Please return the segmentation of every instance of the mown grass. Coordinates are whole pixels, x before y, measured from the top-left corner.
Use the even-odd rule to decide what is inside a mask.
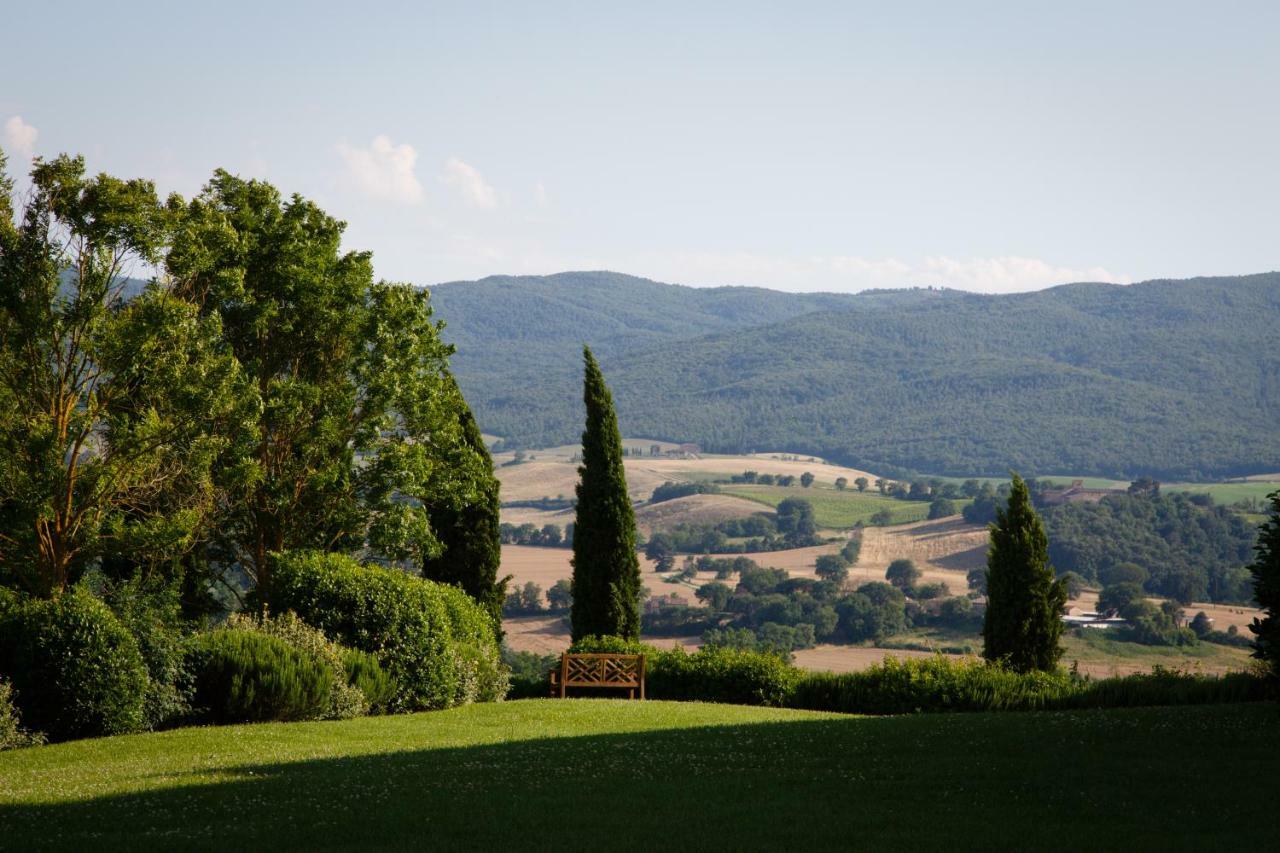
[[[17,850],[410,849],[1081,849],[1215,849],[1269,846],[1279,785],[1272,766],[1280,744],[1280,711],[1272,704],[1066,712],[860,718],[758,708],[655,702],[530,700],[426,714],[333,722],[194,729],[63,744],[0,754],[0,848]]]
[[[900,524],[924,520],[928,516],[929,506],[927,502],[898,500],[875,493],[861,493],[854,490],[843,491],[817,485],[809,488],[769,486],[746,484],[733,484],[720,486],[722,493],[748,499],[774,508],[786,498],[801,498],[810,502],[814,507],[815,521],[820,528],[838,530],[851,528],[860,523],[870,525],[872,516],[882,510],[888,510],[891,524]],[[958,512],[967,502],[959,499],[955,504]]]

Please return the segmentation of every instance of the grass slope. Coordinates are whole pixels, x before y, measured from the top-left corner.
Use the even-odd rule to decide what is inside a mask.
[[[17,850],[408,849],[812,849],[1221,849],[1271,843],[1277,784],[1272,765],[1280,745],[1280,715],[1273,704],[1061,713],[858,718],[754,708],[651,702],[534,700],[420,715],[335,722],[194,729],[80,742],[0,754],[0,848]]]

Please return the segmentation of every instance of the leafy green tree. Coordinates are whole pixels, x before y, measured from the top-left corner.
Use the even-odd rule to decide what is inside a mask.
[[[509,577],[498,580],[501,557],[499,483],[493,473],[493,463],[480,429],[450,373],[443,389],[447,407],[457,414],[462,439],[445,445],[450,457],[447,461],[475,478],[462,489],[429,496],[426,501],[430,525],[441,546],[439,553],[423,562],[422,574],[426,579],[459,586],[489,612],[501,642],[501,612]],[[560,544],[560,533],[557,527],[554,544]]]
[[[807,542],[813,538],[817,530],[812,504],[807,500],[799,498],[789,498],[780,502],[776,508],[777,528],[790,542]]]
[[[984,644],[983,655],[987,660],[1004,662],[1017,672],[1053,669],[1062,653],[1059,643],[1063,627],[1062,612],[1066,602],[1066,589],[1048,564],[1048,541],[1041,520],[1033,508],[1026,483],[1015,473],[1007,506],[997,510],[997,519],[990,527],[990,544],[988,553],[987,592],[988,603],[984,618],[983,632]]]
[[[810,472],[805,471],[800,477],[800,483],[802,487],[807,488],[811,487],[815,480],[815,476]]]
[[[571,582],[567,579],[559,579],[545,594],[551,609],[555,611],[568,611],[571,607],[573,598]]]
[[[886,579],[891,585],[904,592],[912,588],[921,576],[921,572],[912,560],[904,558],[892,560],[886,571]]]
[[[1253,656],[1267,663],[1275,676],[1280,677],[1280,490],[1269,495],[1270,506],[1269,517],[1260,527],[1255,561],[1249,566],[1254,582],[1254,598],[1257,604],[1265,613],[1262,619],[1255,618],[1249,628],[1255,635]]]
[[[843,491],[847,489],[849,482],[847,477],[838,477],[834,482],[835,488],[838,490]]]
[[[948,517],[956,514],[957,510],[953,501],[945,498],[937,498],[932,501],[929,508],[928,519],[933,520]]]
[[[270,603],[271,554],[296,547],[349,552],[365,547],[391,561],[424,564],[445,550],[433,529],[430,515],[479,501],[489,479],[487,456],[469,446],[447,368],[448,347],[440,341],[426,291],[373,281],[370,254],[340,251],[344,225],[299,195],[286,200],[269,183],[242,180],[219,170],[198,197],[186,204],[170,202],[178,226],[165,263],[176,294],[197,304],[203,316],[220,319],[225,340],[263,399],[251,464],[252,482],[244,498],[226,502],[211,543],[211,553],[220,563],[241,565],[257,585],[258,599]]]
[[[0,153],[0,581],[41,597],[56,597],[95,560],[125,553],[139,567],[170,567],[187,552],[214,512],[215,461],[232,450],[256,412],[257,398],[221,342],[217,318],[204,318],[190,305],[154,287],[126,301],[129,269],[158,263],[169,234],[168,218],[149,181],[85,176],[83,159],[64,156],[34,165],[31,190],[20,221],[14,221],[13,188]]]
[[[695,594],[699,600],[705,602],[710,610],[717,612],[723,611],[733,593],[732,589],[726,584],[717,581],[713,581],[700,586]]]
[[[573,555],[573,578],[572,637],[575,642],[587,636],[617,636],[634,640],[639,638],[640,625],[639,602],[641,582],[637,555],[634,512],[627,491],[620,432],[610,393],[597,363],[589,348],[584,347],[584,399],[587,423],[582,438],[582,463],[579,474]]]
[[[857,477],[854,482],[855,486],[859,492],[865,492],[869,485],[868,477]]]
[[[838,583],[844,582],[849,576],[848,561],[838,554],[826,554],[818,557],[815,563],[815,574],[821,579]]]
[[[1099,594],[1097,605],[1098,612],[1106,616],[1113,616],[1120,613],[1131,604],[1145,600],[1145,593],[1140,585],[1126,581],[1108,585],[1103,588]]]

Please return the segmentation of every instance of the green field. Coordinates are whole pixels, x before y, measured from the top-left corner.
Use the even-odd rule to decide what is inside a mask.
[[[1232,481],[1211,483],[1161,482],[1161,492],[1185,492],[1211,494],[1216,503],[1230,505],[1242,500],[1252,500],[1265,501],[1267,495],[1280,489],[1280,482],[1268,481]],[[1130,481],[1093,477],[1078,477],[1070,475],[1048,475],[1036,479],[1057,485],[1068,485],[1076,480],[1081,480],[1085,489],[1113,489],[1124,490],[1130,485]],[[979,477],[974,479],[981,483],[991,483],[994,487],[1006,482],[1008,478]],[[971,478],[950,477],[939,477],[941,481],[960,484]]]
[[[802,498],[813,504],[816,522],[820,528],[835,529],[850,529],[859,523],[870,524],[871,517],[881,510],[889,510],[892,525],[924,520],[927,516],[930,505],[926,502],[900,500],[869,492],[861,493],[854,490],[843,491],[817,485],[809,488],[769,486],[746,484],[732,484],[720,486],[721,493],[740,497],[773,507],[788,498]],[[955,503],[958,511],[967,502],[958,499]]]
[[[868,718],[693,703],[530,700],[426,714],[335,722],[203,728],[77,742],[0,754],[0,848],[15,850],[418,849],[1081,849],[1265,849],[1274,841],[1275,755],[1280,753],[1280,715],[1273,704],[1081,712],[932,715]]]
[[[1060,664],[1069,667],[1074,660],[1082,664],[1109,665],[1149,668],[1154,665],[1181,666],[1203,667],[1204,671],[1217,672],[1232,670],[1242,671],[1249,668],[1252,662],[1249,650],[1205,642],[1180,647],[1147,645],[1114,639],[1104,630],[1091,630],[1085,629],[1077,636],[1069,631],[1063,638],[1064,654]]]

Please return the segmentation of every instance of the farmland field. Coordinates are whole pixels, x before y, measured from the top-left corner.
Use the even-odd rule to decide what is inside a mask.
[[[860,523],[869,525],[873,516],[880,511],[888,511],[891,524],[901,524],[925,520],[929,510],[928,502],[900,500],[877,494],[821,487],[802,488],[747,484],[721,485],[722,493],[751,500],[772,507],[789,498],[801,498],[813,504],[816,523],[822,529],[849,529]],[[957,510],[963,505],[964,501],[956,501]]]
[[[1280,746],[1280,719],[1273,704],[1029,713],[930,715],[869,718],[725,705],[585,700],[524,700],[422,714],[329,722],[197,728],[76,742],[0,753],[0,848],[18,850],[433,849],[601,848],[642,849],[1079,849],[1082,842],[1091,849],[1266,849],[1271,846],[1277,785],[1272,765]]]

